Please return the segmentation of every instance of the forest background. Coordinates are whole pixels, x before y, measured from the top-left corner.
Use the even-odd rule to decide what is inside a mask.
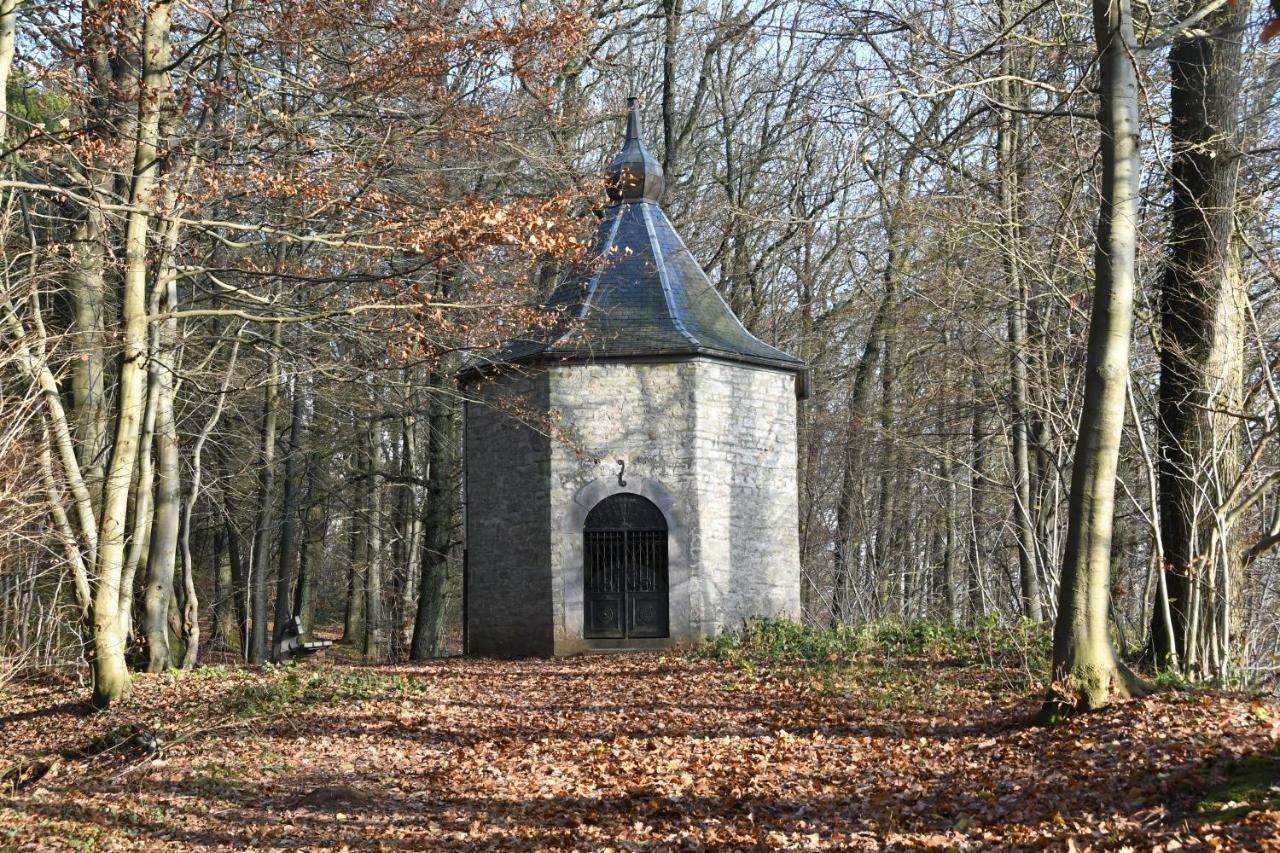
[[[375,662],[458,651],[461,598],[459,398],[451,377],[461,361],[546,318],[539,306],[561,270],[581,254],[602,196],[599,171],[617,146],[625,96],[640,95],[649,142],[667,172],[666,210],[747,328],[812,365],[812,393],[799,422],[803,619],[819,626],[922,620],[960,624],[1054,623],[1065,584],[1085,575],[1121,653],[1190,678],[1269,688],[1280,670],[1280,392],[1280,247],[1274,196],[1280,169],[1274,104],[1280,83],[1269,8],[1222,0],[1132,10],[1127,2],[901,2],[868,6],[811,0],[566,4],[326,2],[0,2],[0,67],[4,96],[0,329],[0,684],[27,668],[92,664],[94,698],[103,705],[129,692],[128,664],[155,671],[231,653],[258,664],[269,658],[273,625],[343,623],[343,638]],[[1116,494],[1100,574],[1077,571],[1071,475],[1093,375],[1109,378],[1122,409],[1114,460]],[[1098,269],[1121,269],[1097,212],[1115,210],[1116,164],[1131,163],[1133,322],[1121,311],[1126,370],[1088,371]],[[1128,86],[1133,132],[1108,134],[1107,115]]]

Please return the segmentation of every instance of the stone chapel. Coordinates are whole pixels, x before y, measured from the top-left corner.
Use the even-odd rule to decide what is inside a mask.
[[[807,394],[806,364],[750,334],[718,293],[662,210],[663,169],[641,142],[635,99],[631,99],[623,147],[607,168],[609,202],[599,223],[593,263],[565,274],[548,301],[556,319],[550,328],[530,332],[458,373],[464,396],[464,644],[468,654],[550,656],[613,648],[657,648],[694,642],[758,616],[800,616],[796,420],[797,401]],[[554,430],[539,430],[515,411],[547,414]]]

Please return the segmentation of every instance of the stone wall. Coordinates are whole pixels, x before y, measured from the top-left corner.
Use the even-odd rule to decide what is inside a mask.
[[[709,360],[700,360],[696,388],[696,472],[701,529],[698,573],[703,589],[701,624],[707,634],[740,627],[744,617],[785,615],[800,618],[800,604],[795,380],[792,374]]]
[[[549,399],[559,418],[565,440],[552,446],[551,511],[557,523],[553,532],[553,607],[557,653],[570,653],[599,643],[582,639],[582,520],[593,505],[614,492],[644,493],[667,514],[672,638],[684,637],[699,629],[689,624],[696,580],[690,583],[690,538],[698,529],[692,433],[696,363],[690,362],[628,364],[609,362],[552,367]],[[617,482],[621,470],[627,487]]]
[[[620,643],[583,639],[583,520],[592,507],[609,495],[628,491],[645,496],[660,508],[667,519],[671,638],[666,641],[628,641],[634,647],[691,642],[740,625],[750,616],[800,615],[795,380],[789,373],[702,358],[674,362],[555,365],[535,374],[510,374],[486,382],[481,401],[467,403],[468,650],[480,654],[566,654]],[[551,411],[552,439],[516,422],[507,412],[513,406]]]
[[[582,579],[581,520],[594,503],[619,490],[645,494],[668,513],[672,642],[696,641],[756,615],[800,615],[794,376],[786,373],[700,358],[681,362],[645,364],[602,363],[551,368],[550,396],[569,443],[552,446],[551,503],[552,519],[561,521],[553,535],[555,641],[558,654],[600,644],[582,639]],[[618,459],[626,462],[627,487],[617,483]]]
[[[471,654],[504,656],[553,654],[552,636],[549,496],[547,489],[551,447],[549,437],[514,414],[528,410],[547,411],[547,373],[543,371],[525,373],[504,373],[469,386],[465,412],[467,582],[466,586],[467,650]]]

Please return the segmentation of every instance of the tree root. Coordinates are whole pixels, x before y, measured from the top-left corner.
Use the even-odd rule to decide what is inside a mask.
[[[1118,697],[1130,699],[1138,699],[1150,696],[1157,692],[1157,687],[1141,677],[1126,665],[1121,659],[1116,662],[1116,671],[1112,682]]]
[[[1157,688],[1139,676],[1121,660],[1117,659],[1112,666],[1100,671],[1094,669],[1086,673],[1077,673],[1059,677],[1055,682],[1034,721],[1037,725],[1048,726],[1056,725],[1074,716],[1107,707],[1113,697],[1120,700],[1145,698],[1157,692]]]

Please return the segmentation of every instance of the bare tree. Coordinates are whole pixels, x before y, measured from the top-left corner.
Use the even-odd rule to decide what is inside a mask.
[[[1122,696],[1144,695],[1148,688],[1116,656],[1109,632],[1111,555],[1117,469],[1126,403],[1125,396],[1137,269],[1136,260],[1139,207],[1139,134],[1138,75],[1132,6],[1129,0],[1093,0],[1093,23],[1099,59],[1100,127],[1102,158],[1093,304],[1089,334],[1084,394],[1072,471],[1070,509],[1052,657],[1054,685],[1041,717],[1051,721],[1070,711],[1095,709],[1107,704],[1113,692]]]

